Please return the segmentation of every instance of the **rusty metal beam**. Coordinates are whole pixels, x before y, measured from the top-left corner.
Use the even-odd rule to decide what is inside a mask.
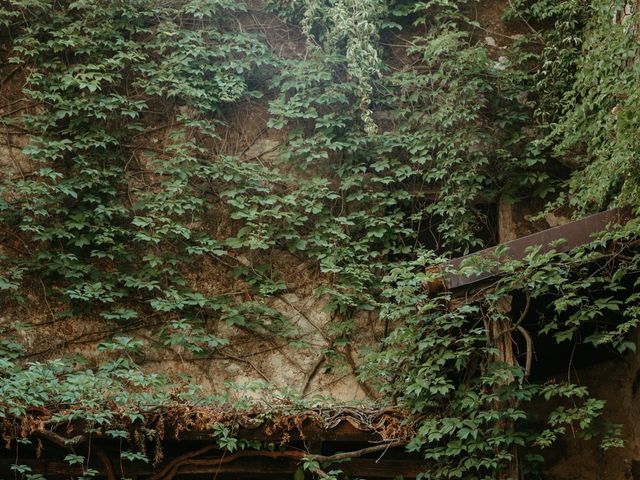
[[[557,251],[563,252],[587,243],[593,239],[593,235],[603,231],[612,225],[624,225],[633,217],[629,209],[619,208],[588,216],[579,220],[510,241],[500,245],[506,248],[504,259],[520,260],[526,257],[527,251],[530,247],[541,246],[540,253],[549,252],[553,247]],[[451,290],[467,287],[487,279],[495,277],[499,272],[486,272],[481,274],[468,276],[456,273],[445,273],[443,281],[445,287]],[[496,246],[452,260],[446,265],[446,269],[459,270],[463,262],[471,258],[482,257],[487,258],[494,255],[498,246]],[[566,240],[560,244],[559,240]]]

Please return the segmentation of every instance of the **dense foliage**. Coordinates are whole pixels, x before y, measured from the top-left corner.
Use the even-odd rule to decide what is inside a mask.
[[[450,293],[428,294],[423,286],[434,277],[424,269],[496,241],[488,212],[500,197],[547,203],[549,211],[570,206],[577,215],[623,204],[639,208],[638,69],[637,15],[611,22],[625,7],[607,0],[513,1],[506,18],[530,32],[513,37],[500,57],[485,44],[470,1],[270,0],[265,8],[304,36],[304,55],[284,55],[263,36],[244,27],[247,6],[233,0],[133,1],[82,0],[78,1],[0,0],[1,45],[10,71],[24,79],[17,111],[3,104],[2,127],[30,138],[24,151],[34,166],[28,172],[18,165],[0,186],[1,265],[0,290],[2,302],[21,302],[34,293],[45,298],[55,322],[68,318],[103,322],[103,363],[91,366],[79,355],[31,362],[22,334],[30,328],[29,318],[12,318],[0,325],[0,413],[18,441],[29,442],[20,422],[35,407],[56,413],[50,426],[82,418],[92,427],[107,428],[116,417],[143,423],[148,408],[173,402],[228,402],[225,392],[208,399],[190,383],[148,372],[140,360],[153,347],[179,348],[186,359],[210,356],[230,341],[217,333],[221,323],[289,339],[290,325],[269,301],[288,291],[288,273],[275,269],[275,259],[286,252],[315,266],[326,280],[316,293],[327,297],[333,315],[328,356],[342,363],[360,312],[376,311],[391,331],[381,347],[362,352],[361,381],[373,384],[387,402],[396,402],[423,418],[408,448],[424,453],[432,468],[422,478],[507,478],[517,449],[529,454],[523,468],[533,471],[540,457],[533,454],[573,428],[602,436],[606,447],[619,445],[615,427],[596,422],[604,406],[583,387],[566,382],[541,385],[528,381],[528,367],[502,361],[486,333],[505,322],[504,299],[519,295],[549,303],[538,333],[563,341],[613,345],[622,353],[632,348],[626,335],[638,323],[638,298],[631,276],[638,273],[637,223],[572,253],[532,253],[522,262],[497,262],[505,273],[493,285],[463,304],[451,303]],[[268,106],[268,128],[287,137],[274,159],[241,158],[225,141],[231,109],[242,102]],[[205,256],[228,266],[249,285],[252,295],[205,294],[188,276]],[[541,398],[555,402],[547,420],[537,419],[520,404]],[[226,219],[226,229],[206,223],[211,211]],[[32,480],[39,478],[17,463],[14,470]],[[123,459],[144,458],[141,452],[123,451]],[[229,432],[218,434],[222,446],[229,446]],[[495,268],[491,265],[470,265],[470,269]],[[114,429],[115,439],[128,433]]]

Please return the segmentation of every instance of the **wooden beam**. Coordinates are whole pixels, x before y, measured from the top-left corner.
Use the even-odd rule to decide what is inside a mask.
[[[510,201],[505,196],[501,196],[498,205],[498,243],[504,243],[515,240],[517,238],[516,225],[513,218],[513,207]]]

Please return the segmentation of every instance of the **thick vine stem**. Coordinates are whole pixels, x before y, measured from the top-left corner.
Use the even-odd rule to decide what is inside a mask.
[[[515,323],[507,329],[499,332],[497,335],[497,337],[501,336],[509,332],[517,330],[523,322],[528,314],[531,306],[531,296],[529,292],[525,291],[525,306],[518,319]]]
[[[181,464],[195,457],[205,454],[214,449],[218,449],[218,445],[209,445],[202,448],[185,454],[175,458],[168,464],[158,473],[150,478],[150,480],[161,480],[165,478],[175,465]]]
[[[110,459],[107,454],[103,451],[98,449],[94,452],[102,464],[107,480],[116,480],[116,476]]]
[[[518,325],[517,329],[523,336],[525,340],[527,349],[526,351],[526,355],[525,374],[522,381],[527,380],[531,372],[532,365],[533,347],[533,341],[528,331],[522,326]]]
[[[322,354],[317,359],[305,377],[301,391],[301,395],[304,397],[308,390],[312,380],[317,373],[320,367],[326,359],[326,355]]]
[[[311,472],[318,476],[319,479],[322,480],[326,478],[334,478],[332,477],[331,477],[323,470],[319,468],[314,468],[310,470],[312,471]]]
[[[520,326],[527,316],[531,306],[531,296],[529,292],[525,290],[524,292],[525,296],[525,306],[519,317],[517,321],[513,327],[514,329]]]
[[[187,465],[193,466],[212,467],[212,472],[216,471],[220,466],[242,458],[257,457],[263,457],[275,459],[280,458],[294,459],[300,461],[304,459],[310,459],[321,463],[332,462],[354,458],[406,445],[408,440],[402,439],[380,444],[354,451],[338,453],[331,455],[310,455],[306,452],[297,450],[273,451],[260,450],[256,451],[243,451],[232,454],[210,459],[199,459],[195,458],[208,452],[220,448],[216,445],[210,445],[177,457],[170,462],[159,472],[148,480],[171,480],[178,474],[181,467]],[[326,474],[322,470],[314,472],[321,477]]]
[[[47,440],[61,447],[66,448],[71,448],[78,445],[82,444],[88,441],[88,437],[85,435],[78,435],[74,437],[70,438],[65,437],[58,434],[50,430],[41,430],[34,432],[34,435]]]
[[[377,400],[378,396],[367,382],[358,379],[358,367],[355,362],[350,346],[345,346],[342,350],[343,355],[349,366],[353,375],[358,383],[360,387],[368,397],[372,400]]]

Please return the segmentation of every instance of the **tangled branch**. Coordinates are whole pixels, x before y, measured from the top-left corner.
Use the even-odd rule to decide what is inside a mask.
[[[216,445],[210,445],[177,457],[170,462],[159,472],[148,480],[172,480],[182,467],[187,465],[191,466],[210,467],[213,474],[221,466],[243,458],[258,457],[276,459],[283,458],[301,461],[305,459],[314,460],[320,463],[325,463],[361,457],[370,454],[406,445],[408,440],[403,439],[376,445],[358,450],[330,455],[310,455],[306,452],[296,450],[274,451],[244,451],[215,458],[200,459],[196,458],[211,451],[220,448]],[[321,471],[315,473],[322,475]]]

